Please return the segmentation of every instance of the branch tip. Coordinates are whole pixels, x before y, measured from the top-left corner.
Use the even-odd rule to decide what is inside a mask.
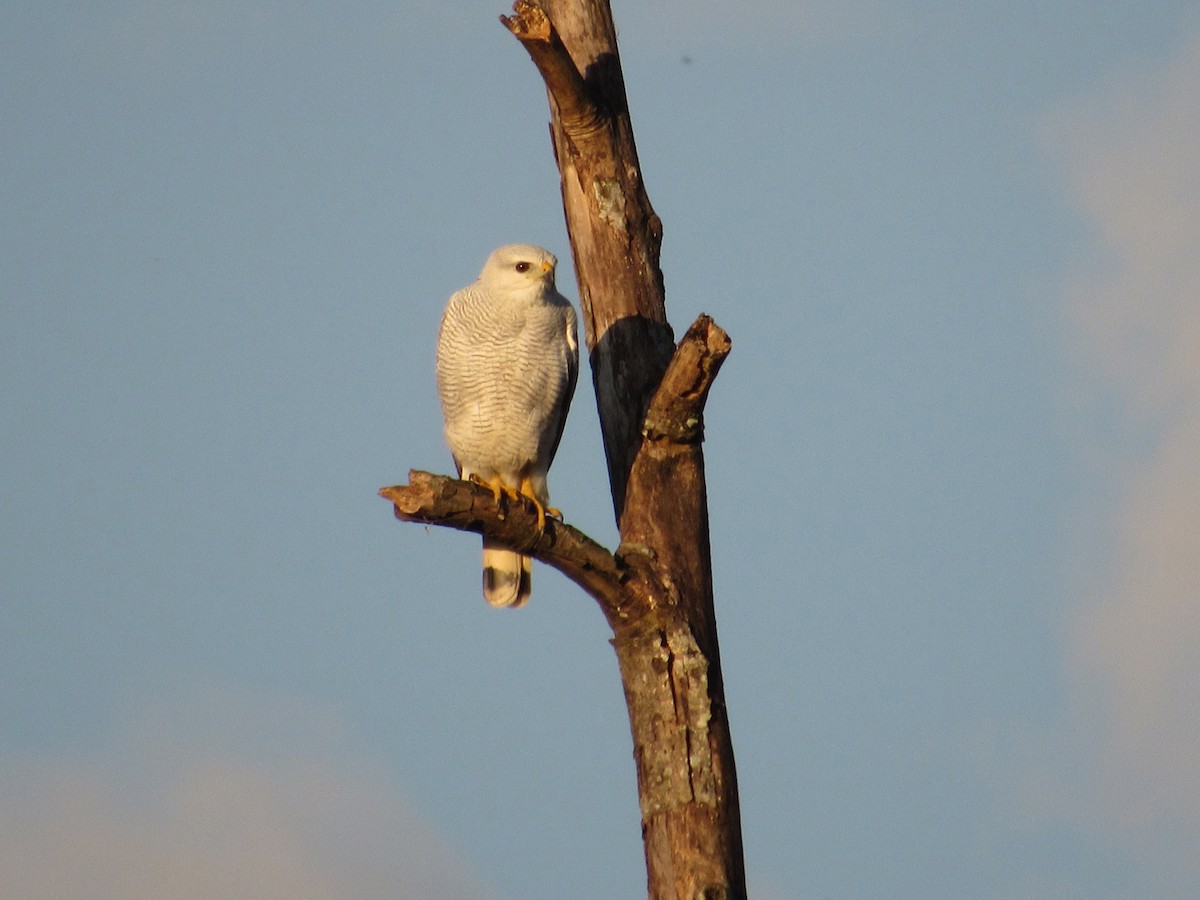
[[[666,440],[677,444],[698,443],[703,440],[703,411],[711,385],[732,346],[729,336],[711,317],[701,313],[679,342],[658,387],[653,394],[643,422],[642,436],[652,440]]]
[[[521,43],[538,69],[549,92],[557,105],[563,126],[569,134],[580,136],[593,133],[603,125],[604,119],[588,90],[586,83],[549,16],[543,8],[530,0],[516,0],[513,6],[514,16],[500,16],[500,21]]]
[[[551,41],[554,33],[553,27],[547,15],[543,9],[529,0],[517,0],[513,5],[514,16],[500,15],[500,21],[514,36],[523,41],[530,40]]]

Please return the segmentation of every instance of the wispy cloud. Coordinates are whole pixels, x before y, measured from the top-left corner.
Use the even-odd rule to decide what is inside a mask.
[[[249,699],[229,692],[172,702],[172,710],[145,714],[123,740],[103,754],[52,761],[0,759],[0,879],[5,895],[31,900],[82,898],[98,900],[206,900],[214,897],[301,900],[396,900],[481,899],[486,895],[422,821],[409,810],[382,769],[353,747],[333,717],[284,699]]]
[[[1150,866],[1200,888],[1200,102],[1200,36],[1197,32],[1164,70],[1128,77],[1058,115],[1048,128],[1055,151],[1066,166],[1073,197],[1097,239],[1096,250],[1074,275],[1065,292],[1066,321],[1079,374],[1072,397],[1081,413],[1080,456],[1107,487],[1087,513],[1095,516],[1101,552],[1089,555],[1092,576],[1083,580],[1083,600],[1071,625],[1070,672],[1077,690],[1079,720],[1100,736],[1086,779],[1087,799],[1075,812],[1103,825]]]

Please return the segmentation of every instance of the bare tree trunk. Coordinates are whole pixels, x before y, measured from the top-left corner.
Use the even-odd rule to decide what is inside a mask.
[[[552,522],[540,536],[532,512],[512,510],[502,519],[487,488],[414,471],[409,485],[382,489],[400,518],[474,530],[528,552],[567,574],[598,600],[612,629],[633,735],[650,900],[746,897],[735,769],[722,683],[714,609],[703,453],[703,409],[711,383],[730,348],[728,336],[706,316],[699,317],[676,347],[666,317],[659,254],[662,230],[642,184],[608,0],[519,0],[503,22],[524,46],[544,78],[549,98],[552,140],[559,171],[621,544],[613,555],[565,524]]]

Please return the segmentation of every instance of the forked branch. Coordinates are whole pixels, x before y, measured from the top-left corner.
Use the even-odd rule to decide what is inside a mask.
[[[620,550],[617,556],[571,525],[549,518],[540,533],[534,507],[502,497],[498,503],[491,489],[478,483],[410,469],[409,484],[379,488],[379,495],[392,502],[397,519],[473,532],[532,556],[559,571],[594,597],[612,626],[640,618],[654,600],[659,580],[651,571],[655,566],[640,557],[631,569]],[[645,440],[639,454],[660,451],[667,445],[698,443],[702,438],[703,407],[713,380],[730,349],[729,337],[709,316],[701,315],[682,338],[652,399],[643,427]]]

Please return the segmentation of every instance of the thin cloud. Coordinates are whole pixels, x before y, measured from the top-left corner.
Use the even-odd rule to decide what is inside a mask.
[[[214,897],[265,900],[482,900],[486,895],[432,832],[405,804],[380,767],[352,748],[333,718],[293,702],[256,700],[225,692],[173,702],[174,712],[145,713],[121,743],[103,754],[54,762],[0,759],[0,880],[6,895],[32,900],[87,897],[91,900],[209,900]]]
[[[1101,551],[1085,561],[1097,575],[1082,584],[1084,598],[1070,628],[1070,672],[1077,689],[1077,714],[1100,738],[1086,777],[1087,797],[1074,812],[1089,823],[1099,822],[1151,867],[1193,887],[1200,886],[1200,102],[1200,33],[1195,34],[1165,71],[1131,78],[1063,113],[1048,128],[1053,148],[1066,167],[1074,200],[1097,239],[1096,255],[1071,279],[1064,296],[1068,333],[1080,376],[1072,400],[1092,425],[1082,430],[1079,458],[1095,468],[1111,499],[1085,511],[1097,517]]]

